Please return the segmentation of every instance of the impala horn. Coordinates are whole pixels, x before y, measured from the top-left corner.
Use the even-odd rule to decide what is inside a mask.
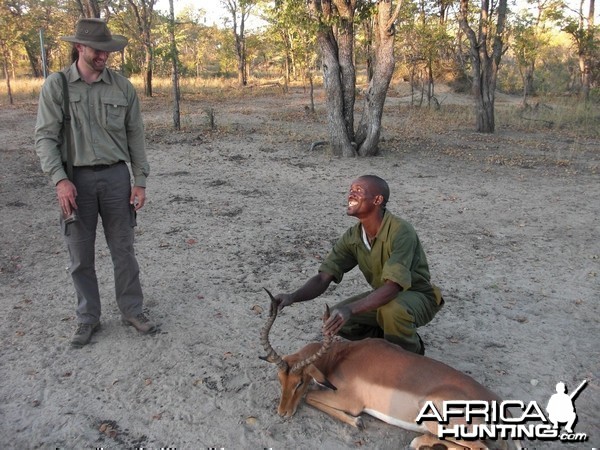
[[[274,297],[268,289],[264,288],[271,300],[269,318],[266,323],[261,332],[260,339],[261,337],[261,343],[267,354],[265,357],[260,357],[260,359],[276,364],[279,369],[287,372],[289,369],[287,362],[275,351],[269,341],[269,332],[277,316],[278,310],[278,304]]]

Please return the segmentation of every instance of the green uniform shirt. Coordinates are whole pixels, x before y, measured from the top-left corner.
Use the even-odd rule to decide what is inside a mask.
[[[74,156],[73,166],[86,166],[112,164],[122,161],[131,163],[135,186],[145,187],[149,169],[145,149],[144,129],[137,94],[131,83],[123,76],[105,68],[96,82],[89,85],[80,77],[75,62],[65,71],[69,85],[69,91],[74,148]],[[59,73],[49,75],[43,86],[40,95],[35,133],[35,147],[41,163],[42,170],[49,175],[54,184],[67,177],[63,163],[67,160],[66,140],[62,137],[63,123],[63,85]]]
[[[372,250],[368,249],[362,239],[362,227],[360,223],[348,229],[335,245],[318,270],[327,273],[333,276],[336,283],[341,282],[344,274],[349,271],[357,265],[373,289],[379,288],[388,280],[395,282],[402,287],[404,291],[410,290],[420,292],[435,297],[437,303],[441,302],[441,294],[438,288],[430,283],[430,276],[427,259],[415,230],[410,223],[385,211],[380,229],[372,245]]]

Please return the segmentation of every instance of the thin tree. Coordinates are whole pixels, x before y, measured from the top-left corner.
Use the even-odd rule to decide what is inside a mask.
[[[6,80],[7,92],[10,106],[14,104],[11,86],[11,80],[9,68],[9,55],[7,42],[3,39],[0,39],[0,48],[2,52],[3,68]]]
[[[528,0],[528,3],[534,7],[532,12],[526,11],[517,17],[517,21],[512,30],[513,37],[511,46],[516,59],[523,83],[523,107],[527,106],[527,101],[528,97],[535,94],[535,71],[542,49],[548,45],[549,39],[547,26],[557,20],[563,7],[562,0]]]
[[[169,18],[169,27],[170,49],[172,65],[172,77],[173,99],[173,125],[176,130],[180,130],[180,98],[178,60],[178,52],[175,37],[175,21],[173,0],[169,0],[170,15]]]
[[[507,9],[507,0],[500,0],[496,3],[492,0],[481,0],[481,4],[476,33],[470,23],[469,0],[460,0],[459,19],[460,27],[468,38],[470,49],[469,53],[472,72],[472,91],[475,99],[476,109],[476,131],[484,133],[493,133],[495,129],[495,94],[498,72],[502,56],[505,50],[504,39]]]
[[[589,6],[587,18],[584,9],[585,0],[580,0],[579,7],[577,14],[577,19],[568,19],[563,29],[571,36],[576,46],[579,65],[581,88],[581,95],[586,104],[589,100],[591,86],[593,78],[593,57],[598,47],[597,37],[594,23],[595,15],[595,0],[589,0]]]
[[[154,7],[157,0],[127,0],[135,19],[135,24],[137,31],[136,35],[140,37],[145,54],[144,71],[145,69],[144,84],[144,88],[145,96],[152,97],[153,64],[154,52],[154,47],[151,35],[154,18]]]
[[[310,111],[314,113],[313,80],[313,71],[316,64],[316,29],[315,24],[309,16],[305,6],[305,0],[276,0],[272,6],[264,8],[263,14],[270,26],[266,29],[272,43],[270,50],[284,54],[283,65],[286,87],[292,78],[296,79],[300,77],[309,83],[310,91]]]
[[[238,82],[241,87],[247,85],[247,59],[246,38],[245,34],[246,28],[246,22],[249,17],[252,10],[255,5],[255,1],[251,0],[221,0],[222,5],[224,6],[231,16],[231,29],[233,33],[235,41],[235,49],[238,62],[237,66],[238,76]]]

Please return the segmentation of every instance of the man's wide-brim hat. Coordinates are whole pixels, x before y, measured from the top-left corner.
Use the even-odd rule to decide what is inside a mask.
[[[127,44],[128,40],[124,36],[118,35],[112,35],[105,21],[101,19],[91,18],[86,18],[78,21],[76,28],[75,36],[65,36],[60,39],[70,42],[82,44],[97,50],[110,52],[122,50]]]

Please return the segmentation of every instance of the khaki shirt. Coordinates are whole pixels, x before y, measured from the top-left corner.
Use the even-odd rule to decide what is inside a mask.
[[[335,283],[341,282],[344,274],[349,271],[357,265],[373,289],[379,288],[388,280],[395,282],[402,287],[404,291],[410,290],[420,292],[435,298],[437,304],[441,303],[441,293],[438,288],[431,283],[427,259],[416,232],[410,223],[386,211],[380,228],[369,251],[362,238],[362,227],[360,223],[348,229],[335,245],[318,270],[333,275]]]
[[[104,69],[97,81],[89,85],[81,78],[74,62],[65,72],[69,85],[69,92],[74,148],[74,156],[73,166],[87,166],[113,164],[121,161],[130,162],[135,185],[145,187],[149,169],[145,149],[144,129],[137,94],[132,84],[124,77],[111,70]],[[42,170],[49,175],[54,184],[67,177],[64,165],[67,159],[66,139],[63,139],[63,85],[59,73],[49,75],[43,86],[40,94],[35,132],[35,147],[41,163]]]

